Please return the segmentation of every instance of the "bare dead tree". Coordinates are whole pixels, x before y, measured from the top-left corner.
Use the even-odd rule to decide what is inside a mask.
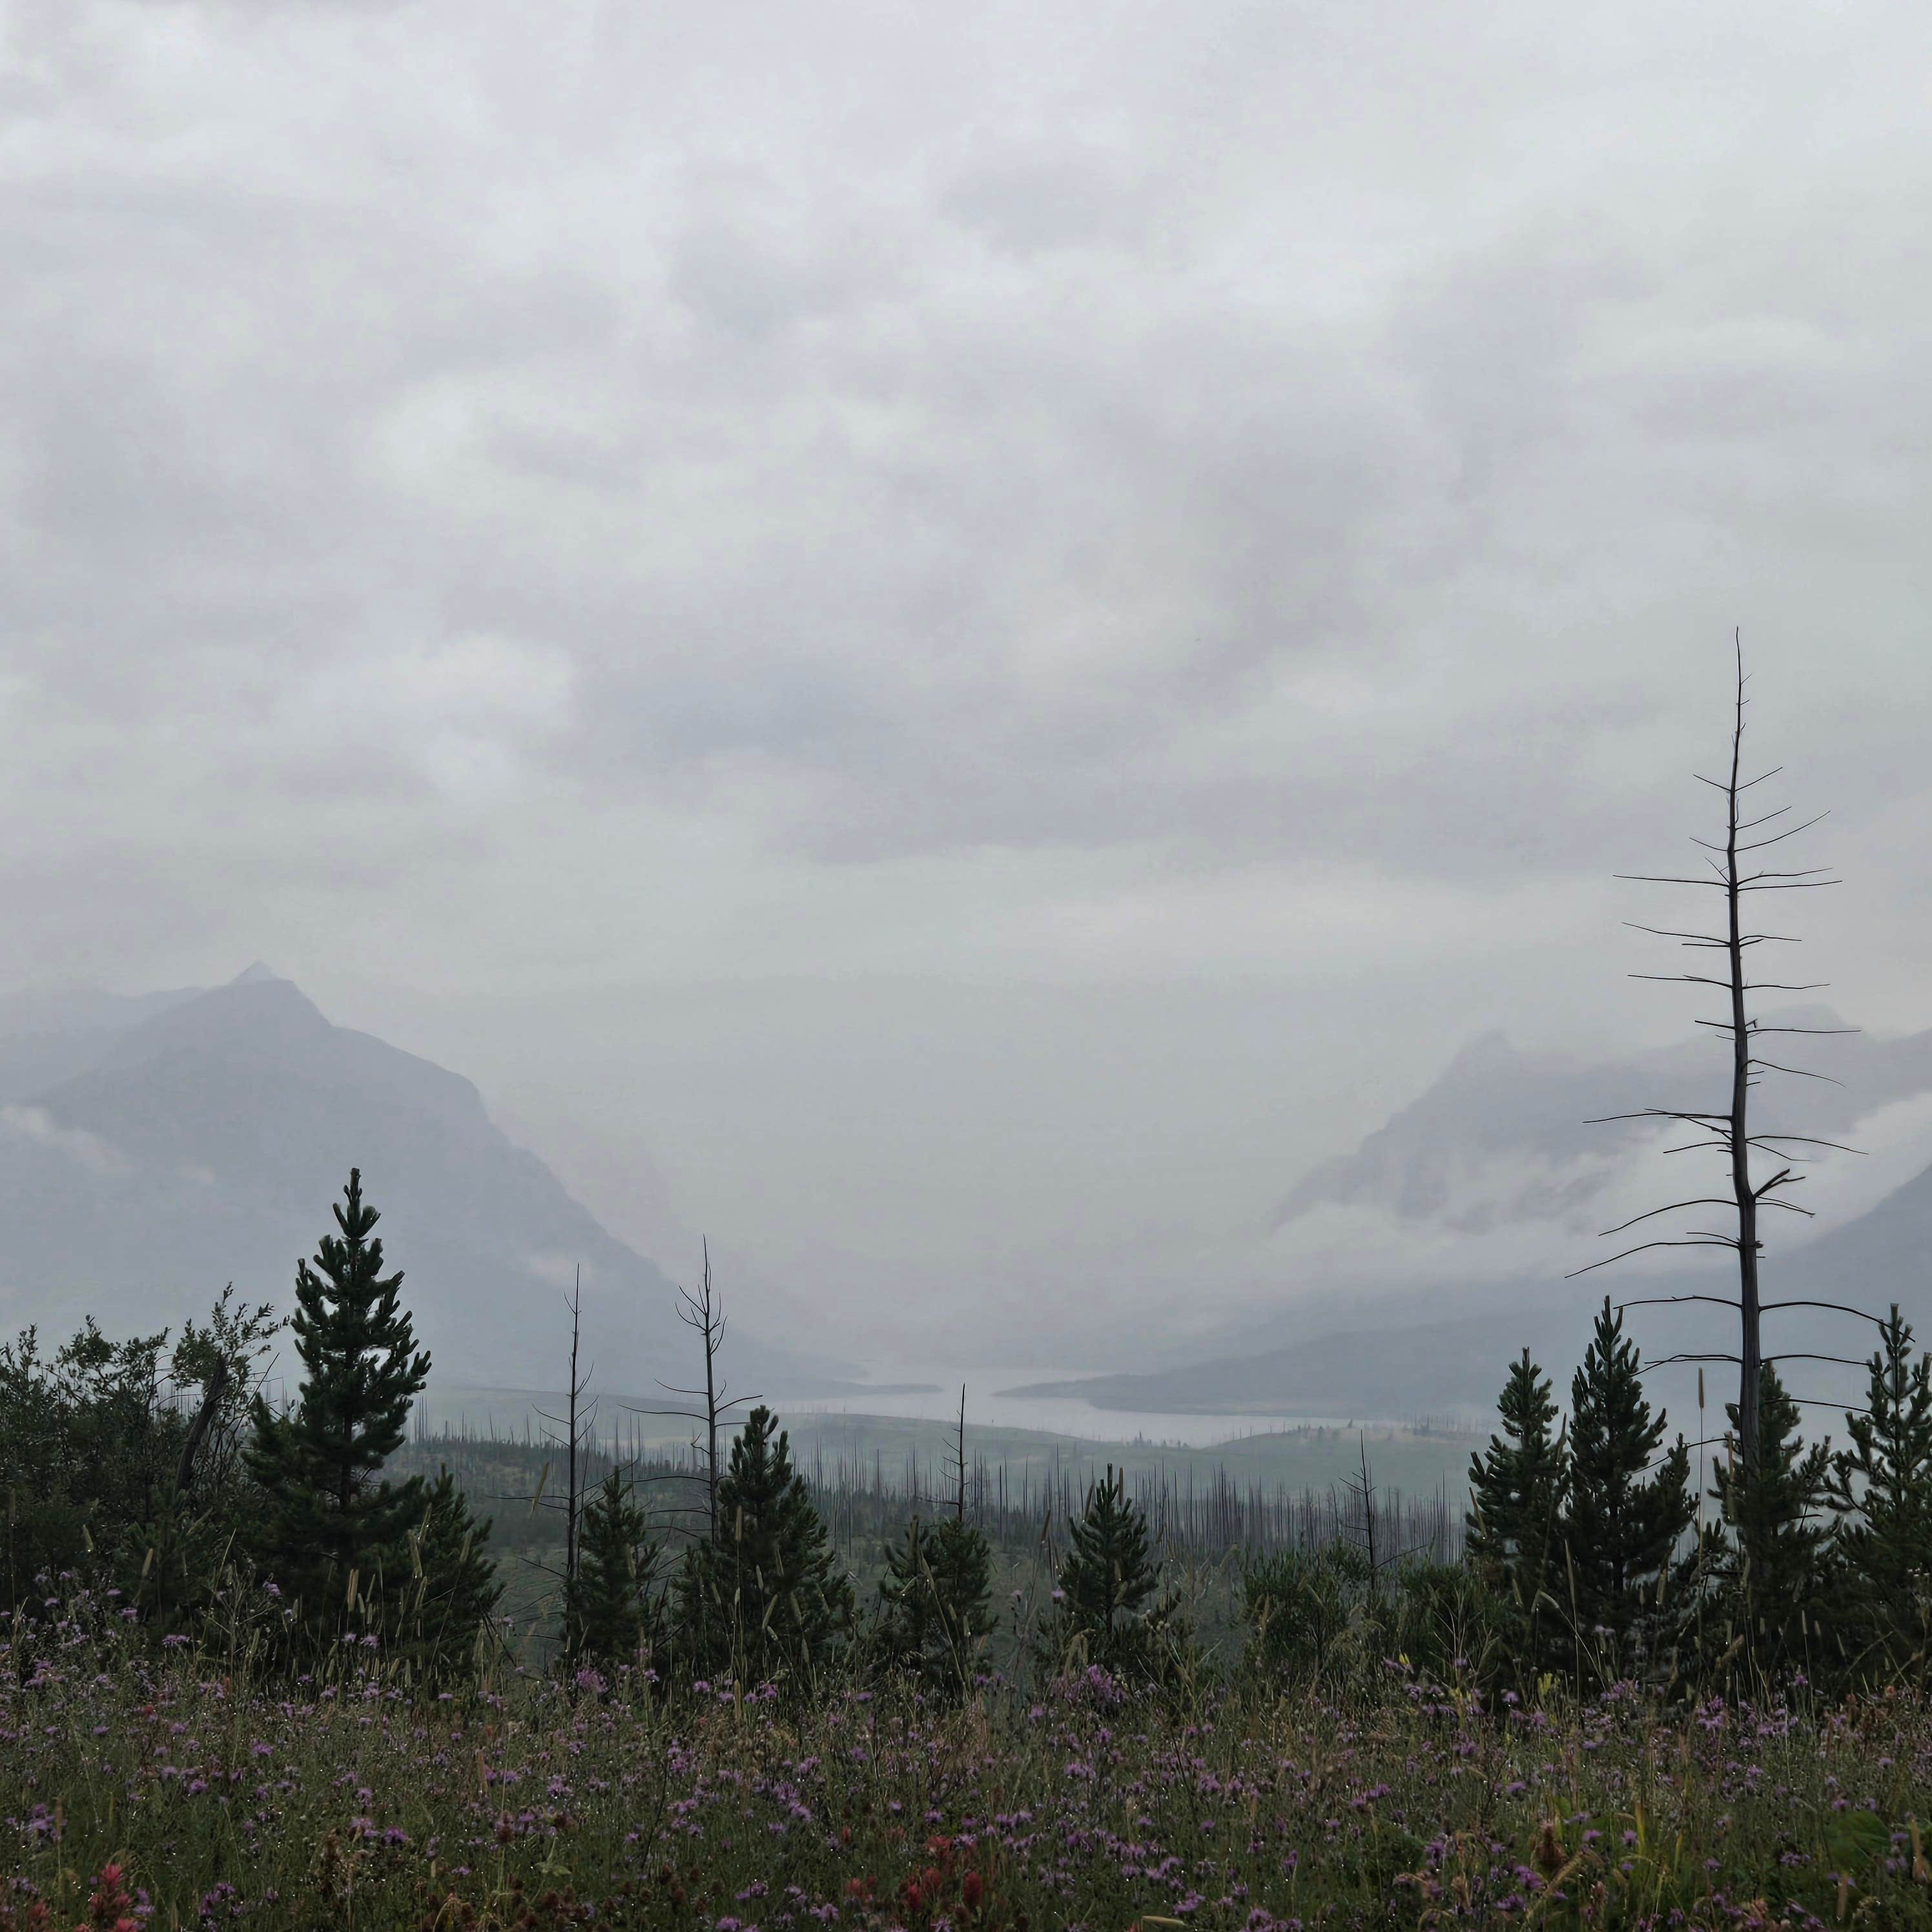
[[[550,1464],[545,1462],[530,1502],[532,1511],[544,1507],[561,1514],[564,1519],[564,1560],[560,1580],[568,1591],[577,1576],[578,1532],[584,1504],[586,1440],[595,1432],[598,1401],[591,1393],[592,1370],[581,1366],[581,1268],[578,1268],[567,1306],[572,1317],[567,1387],[564,1394],[564,1413],[556,1416],[540,1408],[536,1412],[552,1432],[548,1438],[562,1454],[565,1467],[564,1492],[560,1498],[546,1498]],[[536,1567],[556,1575],[540,1562]]]
[[[734,1410],[758,1400],[756,1396],[731,1396],[718,1367],[722,1342],[728,1322],[709,1265],[708,1239],[704,1244],[700,1286],[696,1294],[679,1288],[679,1318],[699,1336],[704,1355],[703,1387],[686,1387],[659,1382],[667,1394],[688,1397],[699,1408],[634,1408],[632,1412],[641,1415],[680,1417],[698,1423],[703,1431],[703,1463],[700,1474],[704,1486],[704,1520],[706,1534],[716,1535],[717,1499],[721,1470],[718,1438]]]
[[[964,1436],[967,1390],[963,1384],[952,1455],[956,1479],[955,1510],[956,1517],[963,1521],[966,1511],[968,1468]]]
[[[1758,1463],[1762,1314],[1772,1309],[1809,1306],[1863,1316],[1864,1311],[1810,1300],[1762,1303],[1760,1293],[1760,1212],[1774,1208],[1808,1218],[1811,1212],[1785,1196],[1804,1178],[1796,1171],[1826,1150],[1856,1151],[1818,1137],[1761,1130],[1752,1120],[1751,1097],[1766,1075],[1828,1080],[1829,1076],[1769,1058],[1761,1049],[1770,1035],[1848,1034],[1856,1028],[1767,1024],[1753,1013],[1750,994],[1766,992],[1798,993],[1820,990],[1826,982],[1790,982],[1750,978],[1752,955],[1764,945],[1796,944],[1794,936],[1750,930],[1745,901],[1753,895],[1816,890],[1840,883],[1828,866],[1776,868],[1755,856],[1814,827],[1826,814],[1780,827],[1789,805],[1760,812],[1747,795],[1783,770],[1780,766],[1745,778],[1742,753],[1749,701],[1740,634],[1734,638],[1736,679],[1728,770],[1722,778],[1695,775],[1724,800],[1723,839],[1695,838],[1708,871],[1688,875],[1618,874],[1634,881],[1691,887],[1719,896],[1718,931],[1667,929],[1628,921],[1636,930],[1674,941],[1696,953],[1720,955],[1720,970],[1633,974],[1633,977],[1712,989],[1724,1003],[1722,1016],[1696,1022],[1730,1048],[1730,1104],[1710,1112],[1655,1106],[1603,1118],[1605,1121],[1664,1121],[1690,1136],[1668,1153],[1715,1150],[1724,1158],[1728,1193],[1676,1199],[1604,1231],[1606,1239],[1671,1214],[1709,1206],[1727,1210],[1735,1219],[1730,1227],[1694,1228],[1636,1243],[1577,1274],[1657,1248],[1721,1248],[1735,1253],[1738,1271],[1737,1297],[1691,1294],[1641,1298],[1624,1305],[1706,1300],[1736,1310],[1740,1323],[1738,1354],[1672,1355],[1666,1361],[1733,1361],[1739,1366],[1738,1450],[1746,1470],[1755,1473]],[[1771,1171],[1760,1180],[1754,1172],[1754,1158]]]
[[[1349,1499],[1349,1509],[1337,1525],[1340,1538],[1356,1547],[1364,1557],[1371,1592],[1380,1592],[1384,1576],[1430,1545],[1427,1538],[1390,1550],[1383,1518],[1376,1505],[1381,1490],[1373,1480],[1370,1461],[1366,1454],[1366,1432],[1360,1432],[1358,1443],[1359,1472],[1341,1478],[1341,1487]]]

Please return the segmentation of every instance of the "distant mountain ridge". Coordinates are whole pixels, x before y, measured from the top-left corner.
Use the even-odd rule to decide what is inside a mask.
[[[1276,1217],[1280,1227],[1326,1205],[1380,1207],[1406,1220],[1432,1220],[1473,1233],[1510,1221],[1564,1220],[1608,1189],[1644,1130],[1607,1118],[1648,1106],[1709,1106],[1728,1083],[1719,1042],[1700,1039],[1612,1060],[1522,1051],[1499,1032],[1490,1032],[1466,1045],[1430,1086],[1348,1154],[1323,1162],[1290,1190]],[[1789,1081],[1766,1088],[1758,1103],[1760,1120],[1780,1126],[1804,1120],[1803,1131],[1834,1136],[1883,1105],[1932,1090],[1932,1030],[1893,1038],[1856,1034],[1796,1043],[1804,1063],[1832,1077],[1821,1082]],[[1844,1024],[1830,1009],[1810,1006],[1766,1016],[1774,1024],[1835,1028]]]
[[[91,1313],[110,1329],[155,1328],[203,1310],[224,1284],[287,1309],[298,1256],[312,1252],[351,1166],[358,1166],[440,1382],[554,1386],[568,1342],[562,1298],[581,1268],[586,1343],[603,1388],[637,1390],[691,1379],[692,1336],[676,1318],[674,1288],[662,1270],[609,1234],[539,1161],[497,1129],[469,1080],[368,1035],[334,1026],[291,983],[257,966],[223,988],[128,1002],[86,995],[26,1010],[41,1025],[0,1042],[0,1324],[64,1333]],[[733,1383],[821,1379],[838,1368],[767,1348],[734,1325],[728,1345]]]
[[[1087,1401],[1102,1409],[1178,1414],[1224,1413],[1400,1419],[1492,1406],[1510,1358],[1527,1346],[1564,1394],[1595,1312],[1606,1294],[1616,1304],[1694,1292],[1735,1293],[1735,1277],[1718,1261],[1693,1274],[1606,1270],[1575,1280],[1552,1277],[1512,1282],[1446,1282],[1433,1296],[1419,1291],[1364,1300],[1353,1318],[1286,1314],[1238,1352],[1155,1370],[1024,1386],[1001,1394]],[[1766,1302],[1820,1299],[1882,1315],[1894,1301],[1914,1324],[1921,1346],[1932,1346],[1932,1167],[1849,1223],[1766,1259],[1762,1275]],[[1736,1316],[1706,1304],[1634,1308],[1627,1318],[1648,1358],[1688,1351],[1734,1349]],[[1874,1346],[1870,1328],[1822,1310],[1774,1310],[1766,1317],[1768,1352],[1813,1351],[1861,1360]],[[1794,1391],[1844,1402],[1862,1382],[1862,1372],[1807,1364],[1782,1371]],[[1710,1384],[1728,1400],[1736,1372],[1718,1363],[1709,1366]],[[1695,1367],[1676,1370],[1673,1412],[1681,1416]]]
[[[1604,1063],[1522,1053],[1493,1033],[1468,1046],[1425,1092],[1348,1154],[1322,1163],[1286,1197],[1276,1226],[1287,1228],[1326,1208],[1376,1210],[1400,1224],[1445,1228],[1473,1238],[1462,1266],[1438,1280],[1370,1292],[1336,1280],[1318,1283],[1300,1305],[1203,1348],[1202,1359],[1169,1367],[1032,1385],[1003,1393],[1085,1400],[1106,1410],[1404,1418],[1492,1403],[1509,1358],[1527,1346],[1564,1390],[1600,1302],[1730,1290],[1722,1258],[1650,1270],[1629,1264],[1568,1280],[1565,1270],[1596,1259],[1600,1200],[1622,1181],[1640,1130],[1588,1124],[1590,1118],[1649,1104],[1707,1106],[1716,1058],[1702,1042]],[[1807,1238],[1796,1222],[1777,1227],[1762,1270],[1767,1300],[1828,1300],[1880,1314],[1894,1300],[1932,1344],[1932,1166],[1840,1224]],[[1835,1084],[1804,1087],[1784,1118],[1832,1137],[1892,1105],[1932,1092],[1932,1030],[1892,1038],[1854,1036],[1831,1043]],[[1736,1348],[1726,1311],[1703,1304],[1634,1309],[1629,1318],[1648,1357]],[[1871,1346],[1868,1328],[1825,1310],[1790,1309],[1767,1316],[1767,1347],[1862,1358]],[[1557,1222],[1556,1244],[1575,1260],[1514,1274],[1480,1273],[1475,1237],[1534,1221]],[[1857,1372],[1814,1363],[1786,1371],[1797,1391],[1842,1400]],[[1792,1024],[1836,1024],[1836,1016],[1814,1008],[1779,1017]],[[1696,1370],[1687,1364],[1674,1374],[1677,1413]],[[1726,1367],[1713,1364],[1712,1385],[1728,1389]],[[1772,1099],[1760,1118],[1778,1118]]]

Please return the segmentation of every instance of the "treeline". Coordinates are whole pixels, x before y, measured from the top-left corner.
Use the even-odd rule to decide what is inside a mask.
[[[1490,1606],[1487,1637],[1522,1660],[1525,1675],[1554,1672],[1586,1682],[1697,1680],[1736,1667],[1770,1682],[1888,1682],[1923,1676],[1932,1633],[1932,1355],[1913,1352],[1913,1331],[1894,1304],[1868,1364],[1866,1404],[1845,1414],[1846,1447],[1803,1442],[1798,1407],[1768,1360],[1758,1371],[1755,1459],[1739,1453],[1738,1404],[1730,1404],[1712,1492],[1715,1520],[1701,1521],[1684,1438],[1666,1444],[1666,1421],[1644,1396],[1638,1351],[1606,1300],[1571,1387],[1569,1416],[1561,1425],[1551,1384],[1526,1352],[1513,1367],[1498,1405],[1503,1428],[1472,1464],[1467,1569]]]
[[[1239,1481],[1219,1463],[1205,1472],[1144,1463],[1126,1472],[1127,1492],[1148,1522],[1154,1544],[1167,1560],[1216,1564],[1232,1553],[1266,1554],[1360,1538],[1364,1504],[1359,1482],[1335,1482],[1322,1488]],[[956,1505],[956,1475],[904,1459],[824,1455],[821,1442],[798,1463],[835,1546],[850,1553],[897,1539],[911,1514],[927,1515]],[[1039,1468],[974,1456],[968,1460],[964,1506],[997,1550],[1016,1553],[1064,1544],[1066,1526],[1082,1513],[1097,1470],[1071,1458]],[[460,1426],[418,1429],[394,1464],[428,1474],[447,1467],[467,1496],[482,1502],[528,1500],[558,1460],[554,1445],[543,1440],[496,1436]],[[614,1466],[624,1468],[659,1519],[672,1515],[704,1480],[703,1453],[641,1439],[592,1434],[580,1450],[580,1479],[593,1486]],[[1372,1500],[1390,1544],[1447,1562],[1462,1548],[1464,1515],[1446,1486],[1418,1494],[1389,1486]],[[524,1551],[554,1545],[561,1533],[549,1512],[512,1508],[497,1519],[494,1538],[499,1549]]]
[[[1701,1522],[1687,1445],[1645,1397],[1636,1350],[1606,1302],[1561,1418],[1550,1381],[1526,1353],[1512,1367],[1499,1404],[1502,1428],[1472,1464],[1466,1547],[1456,1550],[1447,1510],[1382,1496],[1364,1455],[1358,1480],[1286,1522],[1300,1534],[1239,1549],[1244,1666],[1291,1678],[1379,1673],[1390,1660],[1498,1690],[1635,1681],[1680,1689],[1748,1671],[1769,1681],[1890,1682],[1922,1672],[1932,1612],[1932,1365],[1894,1310],[1870,1366],[1870,1397],[1836,1455],[1801,1442],[1797,1408],[1765,1366],[1756,1464],[1720,1460],[1712,1521]],[[90,1324],[50,1356],[32,1330],[0,1349],[0,1476],[8,1496],[0,1576],[16,1621],[52,1616],[77,1588],[154,1640],[219,1646],[237,1669],[378,1671],[409,1687],[485,1682],[508,1665],[498,1609],[504,1588],[476,1478],[508,1445],[451,1443],[456,1467],[404,1471],[410,1418],[430,1370],[354,1172],[327,1235],[298,1269],[289,1331],[302,1371],[294,1400],[271,1406],[260,1372],[281,1324],[225,1293],[206,1324],[115,1342]],[[545,1468],[514,1507],[522,1520],[553,1507],[539,1562],[555,1562],[556,1666],[587,1683],[672,1688],[713,1680],[809,1686],[834,1668],[909,1674],[932,1690],[964,1689],[986,1673],[997,1627],[1006,1666],[1186,1683],[1211,1671],[1174,1556],[1178,1492],[1118,1473],[1002,1508],[959,1442],[952,1493],[911,1511],[876,1483],[863,1532],[880,1545],[883,1569],[866,1601],[838,1555],[838,1510],[852,1546],[856,1484],[841,1496],[795,1462],[786,1434],[762,1406],[723,1432],[714,1392],[694,1460],[657,1467],[600,1450],[572,1411],[561,1494]],[[992,1602],[993,1546],[1000,1535],[1034,1538],[1050,1576],[1041,1601]],[[1208,1523],[1234,1533],[1264,1514],[1231,1490],[1212,1497]],[[657,1502],[658,1477],[686,1485],[680,1507]]]

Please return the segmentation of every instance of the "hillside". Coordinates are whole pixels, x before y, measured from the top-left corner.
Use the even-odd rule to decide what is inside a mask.
[[[298,1256],[312,1252],[352,1164],[359,1166],[440,1382],[556,1382],[568,1344],[562,1296],[581,1268],[586,1346],[602,1377],[638,1386],[688,1378],[691,1337],[675,1319],[674,1286],[662,1269],[613,1238],[537,1159],[506,1138],[468,1080],[370,1036],[334,1026],[292,984],[258,968],[218,990],[75,1012],[0,1046],[0,1322],[63,1332],[91,1313],[109,1330],[159,1327],[204,1307],[224,1284],[286,1308]],[[734,1366],[776,1384],[821,1380],[830,1369],[764,1347],[733,1325]],[[34,1071],[51,1070],[50,1082],[27,1085]]]
[[[1322,1164],[1288,1193],[1277,1225],[1288,1232],[1318,1215],[1345,1214],[1438,1257],[1438,1274],[1394,1284],[1349,1283],[1345,1272],[1302,1283],[1294,1308],[1204,1346],[1192,1363],[1016,1388],[1008,1394],[1085,1400],[1108,1411],[1401,1418],[1487,1409],[1510,1358],[1525,1346],[1564,1383],[1602,1300],[1729,1290],[1721,1258],[1646,1270],[1637,1264],[1566,1278],[1601,1252],[1597,1231],[1660,1198],[1639,1130],[1587,1124],[1594,1117],[1708,1089],[1712,1056],[1705,1042],[1600,1064],[1525,1054],[1492,1034],[1468,1046],[1426,1091],[1348,1154]],[[1824,1231],[1808,1238],[1798,1222],[1775,1225],[1762,1270],[1766,1300],[1831,1300],[1880,1313],[1895,1300],[1924,1335],[1932,1334],[1932,1167],[1924,1167],[1874,1203],[1833,1225],[1826,1195]],[[1888,1039],[1858,1035],[1822,1042],[1810,1058],[1838,1083],[1768,1094],[1762,1118],[1864,1142],[1862,1127],[1932,1089],[1932,1032]],[[1718,1308],[1648,1306],[1630,1318],[1648,1355],[1729,1349],[1731,1317]],[[1767,1315],[1767,1348],[1862,1358],[1871,1345],[1864,1326],[1825,1311],[1786,1309]],[[1849,1394],[1857,1372],[1812,1362],[1786,1375],[1798,1393],[1836,1402]],[[1695,1368],[1686,1367],[1659,1382],[1680,1411],[1694,1390]],[[1904,1141],[1878,1145],[1894,1172],[1915,1146],[1909,1124]],[[1798,1024],[1835,1024],[1828,1011],[1811,1009],[1780,1017]],[[1521,1265],[1525,1252],[1548,1257],[1540,1266]],[[1861,1170],[1840,1161],[1839,1180]]]

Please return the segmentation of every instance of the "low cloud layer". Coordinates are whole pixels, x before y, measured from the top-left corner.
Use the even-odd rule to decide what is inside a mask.
[[[1931,571],[1921,527],[1931,427],[1922,87],[1932,25],[1921,8],[1262,10],[1246,6],[596,9],[560,17],[495,0],[341,6],[226,0],[24,0],[0,22],[0,232],[12,302],[0,355],[0,719],[10,839],[0,977],[136,988],[220,979],[261,955],[350,1018],[459,1065],[560,1141],[596,1124],[590,1168],[654,1160],[686,1225],[731,1223],[765,1274],[818,1300],[1100,1289],[1124,1250],[1235,1295],[1268,1288],[1218,1246],[1262,1226],[1294,1177],[1409,1100],[1472,1034],[1675,1034],[1622,989],[1619,919],[1650,911],[1606,877],[1676,853],[1722,728],[1727,638],[1742,624],[1759,682],[1754,732],[1819,803],[1848,886],[1814,932],[1847,1010],[1896,1029],[1922,1024]],[[824,1067],[820,1030],[860,980],[890,982],[856,1022],[941,1036],[966,986],[1006,1004],[930,1081],[864,1046]],[[718,1046],[706,1095],[665,1016],[741,982],[761,1060]],[[1040,985],[1071,989],[1144,1078],[1028,1006]],[[828,1136],[787,1084],[807,1066],[830,1081]],[[1258,998],[1294,1049],[1258,1061]],[[1156,1121],[1109,1148],[1123,1096]]]

